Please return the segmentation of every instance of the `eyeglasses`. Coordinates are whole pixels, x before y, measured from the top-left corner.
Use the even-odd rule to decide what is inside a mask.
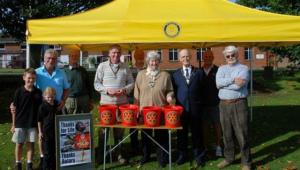
[[[228,59],[231,58],[235,58],[235,54],[230,54],[232,55],[228,55],[224,56]]]

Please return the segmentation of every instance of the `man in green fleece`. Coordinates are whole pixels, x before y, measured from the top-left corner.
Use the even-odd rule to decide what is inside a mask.
[[[78,64],[79,58],[79,51],[75,50],[71,50],[69,54],[69,65],[67,65],[64,69],[65,72],[69,83],[70,83],[70,93],[66,101],[65,106],[63,112],[65,114],[69,114],[88,113],[92,108],[92,91],[93,87],[89,80],[89,78],[87,70],[83,67]]]

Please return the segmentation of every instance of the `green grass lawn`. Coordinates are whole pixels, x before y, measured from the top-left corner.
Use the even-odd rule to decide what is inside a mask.
[[[259,86],[264,89],[255,90],[252,100],[253,108],[253,120],[251,123],[251,141],[253,161],[253,166],[255,169],[276,170],[286,169],[295,167],[300,168],[300,71],[295,76],[291,77],[283,75],[277,76],[271,80],[267,80],[260,77],[260,74],[255,74],[255,79]],[[8,87],[0,92],[0,101],[1,105],[0,109],[1,113],[0,126],[0,170],[13,169],[14,161],[14,145],[11,141],[12,134],[9,131],[11,125],[10,120],[10,116],[6,107],[11,99],[14,89]],[[128,165],[121,166],[117,163],[107,164],[107,168],[114,169],[136,169],[137,164],[135,163],[139,160],[140,156],[134,156]],[[207,170],[217,169],[216,164],[223,159],[216,159],[210,157],[202,169]],[[152,155],[153,160],[142,167],[141,169],[158,169],[158,165],[156,161],[155,154]],[[181,166],[173,165],[173,169],[192,169],[191,166],[195,162],[189,162]],[[237,160],[234,164],[225,170],[231,170],[240,169],[240,160]],[[95,128],[95,136],[94,141],[96,149],[98,146],[97,128]],[[38,152],[36,151],[34,162],[36,168],[38,161]],[[95,118],[94,120],[96,124],[97,112],[95,108],[93,112]],[[102,169],[102,164],[96,163],[96,169]],[[130,147],[128,139],[125,143],[125,149]],[[175,150],[173,147],[174,154],[175,156]],[[237,159],[240,157],[237,154]],[[169,169],[167,167],[163,169]]]

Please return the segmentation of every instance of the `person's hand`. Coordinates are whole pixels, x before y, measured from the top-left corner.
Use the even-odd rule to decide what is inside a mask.
[[[117,94],[119,90],[113,89],[107,89],[108,96],[109,95],[113,96],[117,95]]]
[[[12,125],[11,129],[10,130],[13,134],[15,131],[15,125]]]
[[[10,111],[12,114],[16,114],[16,107],[13,102],[10,104]]]
[[[65,104],[65,101],[62,100],[59,104],[57,108],[58,111],[61,111],[63,108]]]
[[[170,105],[174,105],[176,103],[172,100],[174,99],[170,96],[167,97],[167,101]]]
[[[117,96],[124,95],[126,94],[126,89],[119,89],[116,93]]]
[[[240,78],[235,78],[234,81],[235,84],[239,86],[244,86],[246,82],[244,79]]]

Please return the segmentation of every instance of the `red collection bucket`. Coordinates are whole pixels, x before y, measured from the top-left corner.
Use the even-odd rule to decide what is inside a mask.
[[[145,106],[147,107],[143,107],[142,112],[143,112],[144,124],[146,126],[151,127],[155,127],[160,125],[161,108],[156,106]]]
[[[180,118],[183,110],[183,107],[181,106],[167,106],[163,107],[163,108],[165,119],[165,126],[172,128],[175,128],[180,126],[181,124]]]
[[[115,105],[101,105],[98,107],[99,113],[99,120],[101,125],[112,125],[116,123],[116,116],[117,106]]]
[[[121,112],[122,125],[127,126],[135,126],[137,124],[137,120],[138,106],[136,105],[130,104],[127,104],[119,106],[119,108]]]

